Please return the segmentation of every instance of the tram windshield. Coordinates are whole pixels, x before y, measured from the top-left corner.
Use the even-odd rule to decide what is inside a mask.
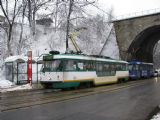
[[[54,60],[52,61],[45,61],[44,66],[43,72],[44,71],[60,71],[61,70],[60,66],[61,60]]]

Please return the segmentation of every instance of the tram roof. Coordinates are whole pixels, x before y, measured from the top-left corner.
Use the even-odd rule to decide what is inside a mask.
[[[132,61],[128,63],[131,64],[142,64],[149,65],[153,65],[153,63],[149,63],[137,61]]]
[[[112,62],[124,63],[128,63],[128,62],[120,60],[106,58],[96,57],[87,55],[77,54],[55,54],[57,55],[55,55],[49,54],[44,56],[47,57],[48,56],[53,57],[49,59],[70,59],[85,60],[90,60],[97,61]]]

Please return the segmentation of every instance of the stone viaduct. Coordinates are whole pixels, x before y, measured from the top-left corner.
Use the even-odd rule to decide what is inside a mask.
[[[127,60],[129,61],[134,59],[147,62],[153,62],[153,52],[155,44],[160,40],[160,13],[155,13],[157,14],[152,14],[143,16],[125,19],[121,20],[117,20],[113,21],[116,34],[116,37],[119,48],[120,56],[123,60]]]

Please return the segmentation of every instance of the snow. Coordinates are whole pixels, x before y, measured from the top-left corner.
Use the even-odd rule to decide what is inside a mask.
[[[8,89],[1,89],[0,92],[7,92],[14,91],[23,90],[32,89],[32,86],[30,84],[27,84],[23,85],[17,86],[6,88]]]
[[[18,61],[23,62],[27,61],[27,57],[26,56],[22,56],[19,55],[15,56],[11,56],[6,58],[5,61],[6,62],[11,62]]]
[[[6,62],[15,62],[13,61],[22,62],[27,62],[28,58],[28,56],[16,55],[18,56],[11,56],[6,58],[5,61]],[[43,58],[34,57],[32,58],[32,62],[38,62],[36,61],[40,62],[42,59]]]
[[[3,88],[9,88],[14,85],[13,83],[8,80],[0,80],[0,89]]]
[[[3,74],[2,73],[4,72],[0,71],[0,93],[3,92],[15,91],[20,90],[32,89],[32,86],[30,84],[20,85],[16,86],[18,85],[14,85],[16,84],[8,80],[5,80]]]
[[[156,114],[158,115],[152,116],[154,117],[150,120],[160,120],[160,113]]]

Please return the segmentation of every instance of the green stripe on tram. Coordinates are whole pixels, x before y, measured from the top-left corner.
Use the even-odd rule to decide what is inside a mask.
[[[62,82],[64,83],[60,82],[56,82],[58,83],[53,83],[52,87],[56,89],[62,88],[60,89],[67,88],[78,87],[80,84],[80,82]]]

